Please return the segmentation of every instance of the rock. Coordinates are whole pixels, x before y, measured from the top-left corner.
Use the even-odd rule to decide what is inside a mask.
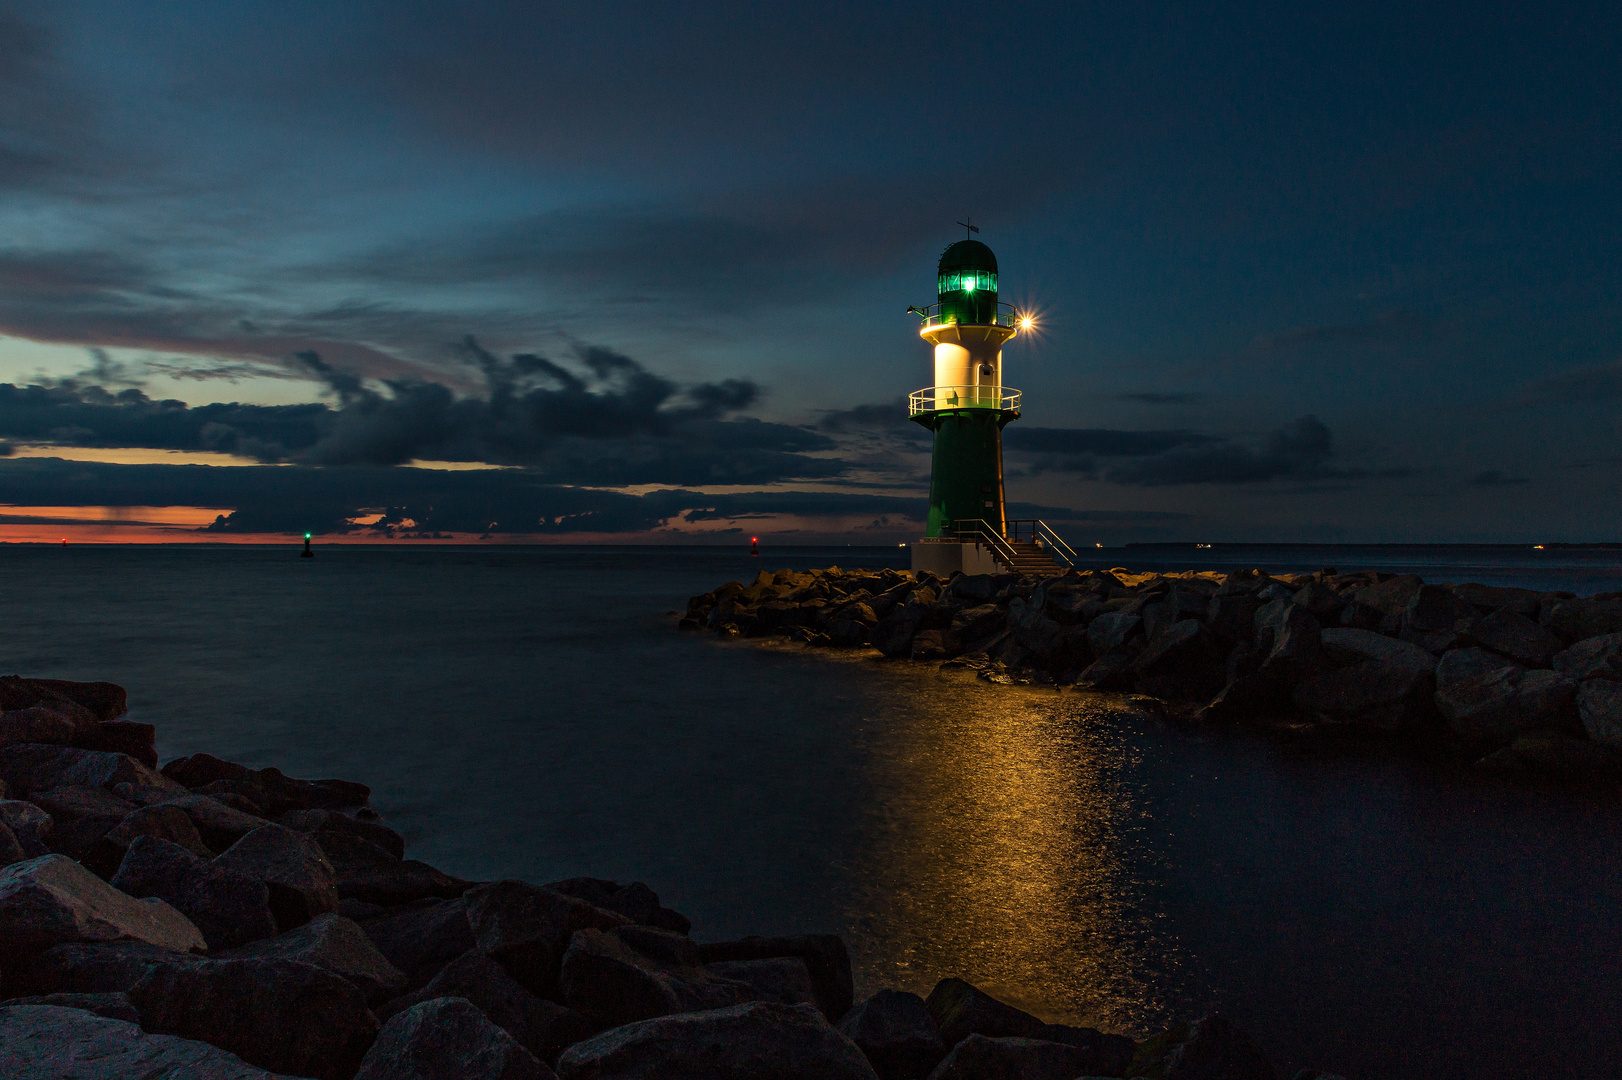
[[[155,837],[143,836],[135,838],[112,880],[113,885],[132,896],[161,898],[193,921],[203,935],[210,950],[226,950],[277,934],[278,928],[267,883],[242,873],[201,859],[173,843]]]
[[[929,1075],[929,1080],[1075,1080],[1094,1071],[1092,1056],[1082,1049],[1061,1043],[1018,1037],[989,1038],[978,1034],[971,1034],[957,1044]]]
[[[1179,1025],[1142,1042],[1125,1075],[1150,1080],[1277,1080],[1276,1070],[1252,1040],[1219,1014],[1212,1013],[1193,1023]]]
[[[271,818],[278,818],[291,810],[312,808],[341,809],[364,806],[369,796],[369,789],[364,785],[338,780],[312,781],[287,777],[274,767],[262,769],[215,780],[196,789],[198,793],[210,795],[235,794],[246,798]]]
[[[1344,667],[1320,670],[1309,675],[1294,686],[1291,692],[1291,703],[1301,712],[1322,722],[1340,724],[1355,723],[1368,728],[1393,731],[1410,727],[1427,714],[1433,685],[1429,674],[1420,670],[1370,660]]]
[[[1545,623],[1547,629],[1565,641],[1572,642],[1622,631],[1622,601],[1569,599],[1554,604]]]
[[[934,1019],[944,1045],[953,1047],[973,1033],[990,1038],[1028,1037],[1044,1025],[1036,1017],[1001,1002],[961,979],[947,978],[939,981],[925,1002]]]
[[[377,1032],[377,1021],[367,1009],[363,993],[343,978],[310,964],[278,959],[187,960],[152,965],[127,992],[148,1031],[199,1039],[235,1053],[245,1061],[267,1069],[323,1080],[348,1080]]]
[[[1550,670],[1527,670],[1481,649],[1468,648],[1449,651],[1437,665],[1435,703],[1454,732],[1467,738],[1504,744],[1522,732],[1538,728],[1557,729],[1567,725],[1564,713],[1571,708],[1577,685],[1570,677]]]
[[[196,926],[168,904],[156,899],[138,900],[121,893],[77,863],[61,855],[49,854],[0,869],[0,941],[4,941],[8,957],[28,956],[62,943],[136,941],[182,951],[206,949],[205,940]]]
[[[196,789],[218,780],[240,779],[250,776],[253,771],[246,766],[226,761],[205,753],[200,753],[191,756],[176,759],[163,766],[161,774],[190,789]]]
[[[1282,681],[1292,681],[1303,677],[1319,668],[1323,662],[1320,625],[1316,619],[1302,607],[1285,600],[1274,600],[1258,609],[1255,619],[1255,644],[1262,657],[1259,673],[1266,677]]]
[[[977,641],[991,636],[1006,628],[1009,622],[1009,613],[996,605],[987,603],[960,611],[954,615],[950,629],[960,641]]]
[[[1205,627],[1197,620],[1187,619],[1167,625],[1150,638],[1144,649],[1136,658],[1133,667],[1140,671],[1148,671],[1163,665],[1186,665],[1207,661],[1216,657],[1215,648]]]
[[[781,957],[768,959],[741,961],[725,961],[705,965],[706,970],[722,979],[744,984],[750,988],[748,1000],[771,1001],[787,1005],[808,1004],[816,1007],[818,1003],[806,963],[798,957]]]
[[[374,1010],[382,1022],[399,1012],[435,998],[453,997],[466,999],[543,1062],[552,1062],[565,1047],[590,1036],[597,1030],[584,1016],[572,1009],[537,997],[522,987],[496,962],[472,948],[439,972],[425,987],[390,1001]]]
[[[1581,640],[1555,655],[1552,660],[1552,668],[1580,681],[1595,678],[1622,679],[1622,633],[1614,633]]]
[[[335,832],[357,836],[374,844],[397,859],[404,859],[404,842],[402,837],[379,820],[364,819],[348,813],[318,808],[290,810],[281,816],[279,823],[287,827],[308,834]]]
[[[0,824],[0,868],[24,861],[29,857],[13,832],[6,825]]]
[[[178,896],[191,876],[207,864],[206,859],[160,837],[142,836],[133,840],[110,881],[111,886],[130,896],[139,898]]]
[[[39,1005],[82,1010],[105,1018],[119,1020],[134,1024],[139,1024],[139,1013],[124,992],[108,993],[61,993],[14,999],[0,1002],[0,1009],[24,1005]]]
[[[1206,618],[1212,632],[1219,640],[1229,645],[1239,641],[1249,641],[1253,639],[1255,614],[1261,604],[1254,595],[1247,592],[1213,596],[1208,603]]]
[[[737,941],[700,944],[698,948],[702,963],[770,959],[780,957],[797,957],[805,961],[822,1014],[833,1023],[851,1009],[854,997],[853,975],[848,951],[842,939],[835,935],[807,934],[781,937],[747,937]]]
[[[189,817],[178,807],[161,804],[138,809],[130,813],[91,847],[83,861],[91,870],[109,879],[118,869],[131,843],[137,836],[149,836],[169,841],[206,860],[215,855],[204,843]]]
[[[912,640],[911,659],[923,662],[936,662],[956,656],[961,651],[961,644],[950,630],[928,629],[917,631]]]
[[[882,990],[853,1008],[839,1021],[838,1030],[858,1046],[882,1080],[913,1080],[927,1075],[947,1053],[929,1009],[921,997],[904,991]]]
[[[1452,591],[1459,599],[1471,605],[1483,614],[1490,614],[1501,609],[1506,609],[1530,619],[1537,619],[1540,607],[1540,594],[1532,590],[1516,588],[1498,587],[1470,583],[1453,586]]]
[[[76,732],[75,724],[71,719],[44,707],[35,705],[24,709],[0,713],[0,746],[28,743],[67,745],[73,742]]]
[[[1128,1036],[1101,1032],[1095,1028],[1050,1024],[1045,1024],[1035,1030],[1030,1037],[1042,1041],[1062,1043],[1085,1051],[1091,1059],[1088,1071],[1099,1076],[1112,1077],[1122,1076],[1135,1055],[1137,1044]]]
[[[1607,678],[1588,679],[1579,684],[1577,695],[1578,712],[1583,726],[1593,742],[1611,747],[1622,748],[1622,683]]]
[[[102,721],[88,741],[88,748],[126,754],[151,769],[157,768],[157,756],[155,748],[156,729],[154,725],[122,720]]]
[[[366,920],[360,924],[367,936],[391,964],[407,976],[407,990],[414,990],[426,984],[451,962],[477,945],[466,912],[465,901],[458,900],[423,900],[401,906],[378,918]]]
[[[642,932],[633,936],[588,929],[575,932],[562,959],[557,999],[607,1028],[657,1016],[723,1007],[751,1000],[755,994],[749,985],[718,976],[700,964],[696,945],[681,936],[646,928],[633,928]],[[649,939],[656,934],[672,940]]]
[[[556,982],[562,958],[574,932],[585,929],[608,930],[630,922],[623,916],[598,909],[582,900],[514,879],[480,885],[465,892],[466,916],[480,951],[503,965],[521,985],[540,996],[548,996]]]
[[[1331,658],[1356,662],[1368,660],[1433,676],[1437,665],[1437,658],[1420,647],[1367,630],[1339,627],[1322,629],[1320,639],[1322,647]]]
[[[404,989],[407,977],[389,963],[356,923],[340,915],[329,913],[318,915],[305,925],[278,935],[264,938],[219,954],[220,959],[273,958],[309,963],[340,976],[361,990],[369,1003],[379,1003],[394,997]]]
[[[623,886],[611,881],[591,878],[574,878],[547,884],[547,889],[580,899],[600,909],[617,913],[630,919],[635,923],[685,934],[691,929],[690,921],[678,912],[662,906],[656,893],[644,883],[634,882]]]
[[[1274,582],[1255,592],[1258,600],[1265,604],[1275,602],[1287,602],[1292,600],[1295,590],[1282,583]]]
[[[217,857],[213,864],[219,869],[232,871],[264,883],[269,891],[270,906],[281,929],[286,930],[307,922],[316,915],[334,911],[338,903],[334,869],[315,840],[282,826],[273,824],[263,826],[246,835]]]
[[[1422,633],[1446,631],[1453,631],[1475,619],[1478,614],[1472,606],[1459,599],[1446,587],[1422,584],[1416,591],[1403,611],[1403,629]]]
[[[463,998],[445,997],[419,1003],[389,1019],[361,1064],[355,1080],[556,1080],[553,1073],[501,1028],[493,1024],[478,1008]]]
[[[0,800],[0,822],[13,833],[28,858],[36,857],[47,853],[48,837],[54,821],[48,813],[31,803],[20,800]]]
[[[897,608],[874,626],[869,637],[870,644],[888,657],[900,657],[910,655],[914,638],[922,624],[923,612],[909,604]]]
[[[43,792],[34,792],[29,799],[52,817],[53,825],[48,836],[49,849],[80,860],[105,834],[138,808],[137,804],[103,788],[72,785],[62,785]]]
[[[127,755],[44,744],[19,744],[0,747],[0,777],[11,792],[25,796],[38,792],[45,792],[65,785],[109,789],[120,783],[129,783],[139,788],[151,787],[183,794],[185,789]]]
[[[1129,688],[1135,652],[1122,648],[1101,655],[1078,674],[1076,680],[1078,686],[1098,690],[1117,690]]]
[[[1535,772],[1575,778],[1607,776],[1622,773],[1622,747],[1574,737],[1558,732],[1530,732],[1517,737],[1507,749]]]
[[[659,1017],[613,1029],[567,1048],[556,1066],[561,1080],[789,1080],[876,1080],[876,1074],[857,1046],[830,1026],[815,1008],[758,1002],[725,1008]]]
[[[1328,585],[1320,582],[1309,582],[1296,592],[1290,601],[1300,606],[1323,622],[1334,621],[1347,603],[1346,599]]]
[[[1423,583],[1418,575],[1400,575],[1375,585],[1357,590],[1350,599],[1355,603],[1378,612],[1382,615],[1402,615]]]
[[[454,878],[423,862],[398,858],[372,842],[354,833],[323,830],[313,835],[334,870],[334,886],[339,897],[390,906],[430,897],[455,898],[469,889],[473,883]]]
[[[190,818],[200,837],[209,848],[217,852],[224,851],[250,832],[269,823],[266,819],[227,805],[209,796],[184,795],[163,801],[167,805],[181,809]]]
[[[1471,621],[1462,632],[1464,637],[1475,644],[1508,657],[1523,665],[1533,668],[1545,668],[1550,666],[1552,659],[1563,647],[1561,640],[1531,619],[1505,608],[1490,615]]]
[[[1101,657],[1109,651],[1125,644],[1142,623],[1141,616],[1122,612],[1107,612],[1094,619],[1087,629],[1087,641],[1094,653]]]
[[[108,682],[81,682],[51,679],[31,679],[14,676],[0,677],[0,709],[13,710],[44,702],[68,702],[85,710],[97,721],[111,721],[127,712],[127,697],[124,688]]]
[[[131,1022],[94,1015],[87,1011],[43,1005],[19,1005],[0,1009],[0,1075],[68,1080],[132,1080],[136,1078],[172,1078],[188,1080],[284,1080],[274,1074],[249,1065],[231,1053],[202,1042],[146,1032]]]

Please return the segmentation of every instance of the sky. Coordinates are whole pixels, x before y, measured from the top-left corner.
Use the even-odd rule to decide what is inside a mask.
[[[1004,442],[1009,515],[1044,518],[1075,545],[1139,542],[1585,542],[1622,540],[1622,110],[1622,12],[1614,5],[1493,5],[752,4],[301,2],[0,3],[0,540],[248,542],[316,534],[324,542],[900,543],[922,533],[930,435],[905,419],[905,395],[931,382],[930,351],[906,307],[933,302],[935,262],[969,214],[999,259],[1002,298],[1035,313],[1038,326],[1005,349],[1004,381],[1025,395]]]

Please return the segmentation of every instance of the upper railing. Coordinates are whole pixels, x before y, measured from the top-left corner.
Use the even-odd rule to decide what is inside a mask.
[[[909,394],[909,417],[940,411],[959,409],[982,409],[1018,412],[1023,398],[1021,391],[1001,386],[986,385],[930,386]]]
[[[1016,543],[1023,542],[1027,539],[1043,547],[1057,561],[1061,561],[1068,566],[1073,567],[1077,565],[1078,557],[1072,548],[1041,519],[1011,519],[1007,522],[1008,528],[1008,538]]]
[[[926,330],[935,327],[958,324],[961,320],[954,314],[945,314],[941,312],[942,305],[938,303],[922,307],[909,307],[908,313],[920,315],[923,320],[922,329]],[[1023,324],[1024,316],[1011,304],[998,302],[997,311],[992,321],[993,325],[1018,328]]]

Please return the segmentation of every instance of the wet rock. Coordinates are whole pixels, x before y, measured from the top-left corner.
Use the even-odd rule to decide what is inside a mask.
[[[1043,1025],[1042,1021],[1027,1013],[1001,1002],[961,979],[947,978],[939,981],[926,1000],[926,1004],[935,1021],[943,1043],[951,1048],[973,1033],[991,1038],[1014,1037],[1029,1037]]]
[[[706,970],[719,978],[746,985],[750,991],[745,999],[767,1001],[791,1005],[801,1004],[818,1005],[807,965],[799,957],[780,957],[768,959],[744,961],[725,961],[705,965]]]
[[[1336,724],[1357,724],[1371,729],[1395,731],[1413,726],[1427,714],[1431,688],[1431,677],[1423,671],[1375,661],[1365,661],[1345,667],[1320,670],[1309,675],[1293,687],[1290,700],[1297,710],[1318,721]]]
[[[389,1019],[361,1064],[355,1080],[555,1080],[553,1072],[466,999],[445,997],[419,1003]]]
[[[139,1014],[127,995],[121,992],[109,993],[60,993],[21,998],[0,1002],[0,1008],[30,1005],[78,1009],[101,1017],[139,1024]]]
[[[140,836],[133,840],[111,883],[133,897],[159,897],[192,920],[203,935],[211,951],[230,949],[277,933],[278,927],[270,902],[270,891],[263,881],[201,859],[177,845],[153,836]]]
[[[135,1078],[184,1078],[188,1080],[284,1080],[274,1074],[247,1064],[232,1054],[202,1042],[146,1032],[135,1024],[77,1009],[42,1005],[0,1007],[0,1075],[78,1080],[131,1080]]]
[[[339,897],[390,906],[425,898],[455,898],[468,890],[472,883],[452,877],[423,862],[398,858],[372,842],[354,833],[323,830],[313,836],[333,868],[335,888]]]
[[[1579,684],[1577,695],[1578,711],[1583,727],[1592,741],[1610,747],[1622,748],[1622,683],[1608,678],[1586,680]]]
[[[395,996],[405,988],[406,976],[391,965],[357,924],[339,914],[320,914],[303,926],[275,936],[267,937],[219,954],[220,959],[268,958],[298,961],[311,964],[340,976],[361,990],[369,1003],[379,1003]]]
[[[984,604],[957,612],[954,616],[950,629],[961,641],[974,641],[989,637],[1006,628],[1009,620],[1006,611],[994,604]]]
[[[138,788],[156,788],[184,795],[184,789],[126,754],[87,750],[71,747],[40,744],[18,744],[0,747],[0,777],[12,793],[24,796],[65,786],[111,789],[116,784],[129,783]]]
[[[1462,632],[1468,641],[1510,658],[1523,665],[1532,668],[1545,668],[1550,666],[1552,659],[1563,647],[1563,642],[1530,618],[1505,609],[1470,622]]]
[[[1572,642],[1622,631],[1622,600],[1569,599],[1559,601],[1552,606],[1545,624],[1547,629],[1565,641]]]
[[[302,924],[319,914],[335,911],[338,903],[334,869],[314,840],[285,827],[273,824],[263,826],[246,835],[217,857],[213,864],[219,869],[231,871],[264,883],[269,891],[269,901],[279,927],[285,930]]]
[[[1586,639],[1579,641],[1555,655],[1552,660],[1552,667],[1580,681],[1596,678],[1622,680],[1622,633],[1614,633]]]
[[[972,1033],[956,1045],[929,1075],[929,1080],[1071,1080],[1092,1073],[1092,1057],[1085,1051],[1066,1044],[1019,1037],[990,1038]]]
[[[1375,611],[1382,615],[1401,616],[1423,583],[1418,575],[1399,575],[1378,584],[1360,589],[1353,593],[1351,600],[1357,604]]]
[[[1449,651],[1437,665],[1435,703],[1454,732],[1469,739],[1506,743],[1522,732],[1534,729],[1557,729],[1567,726],[1566,714],[1572,707],[1577,685],[1570,677],[1547,669],[1529,671],[1482,649],[1468,648]]]
[[[1220,1014],[1213,1013],[1193,1023],[1178,1025],[1142,1043],[1126,1072],[1127,1076],[1158,1080],[1277,1080],[1276,1070],[1255,1043]]]
[[[1501,609],[1505,609],[1535,621],[1539,615],[1541,595],[1535,591],[1517,588],[1497,587],[1471,583],[1453,586],[1452,590],[1459,599],[1471,605],[1482,614],[1491,614]]]
[[[668,932],[636,927],[634,933],[623,934],[588,929],[575,932],[562,959],[557,999],[607,1028],[672,1013],[718,1008],[741,1003],[754,997],[750,985],[718,976],[701,965],[697,948],[690,940]]]
[[[870,635],[870,644],[888,657],[910,656],[914,639],[922,623],[923,612],[904,604],[875,625]]]
[[[138,809],[130,813],[97,841],[85,855],[84,864],[101,876],[111,878],[118,869],[131,843],[139,836],[149,836],[169,841],[206,860],[215,855],[204,843],[189,817],[178,807],[160,804]]]
[[[912,640],[911,659],[924,662],[938,662],[958,655],[961,649],[961,643],[950,630],[929,629],[917,631]]]
[[[31,803],[20,800],[0,800],[0,822],[13,833],[27,857],[31,858],[48,853],[48,837],[54,821],[47,812]]]
[[[377,1032],[377,1022],[367,1008],[363,993],[344,979],[314,965],[278,959],[186,960],[152,965],[127,992],[140,1013],[144,1029],[209,1042],[265,1069],[325,1080],[348,1080]]]
[[[166,805],[173,806],[183,811],[189,817],[205,845],[216,852],[224,851],[249,833],[269,823],[266,819],[226,805],[212,797],[196,795],[184,795],[164,801]]]
[[[876,1080],[876,1074],[858,1047],[828,1024],[815,1008],[757,1002],[726,1008],[659,1017],[613,1029],[567,1048],[557,1065],[560,1080],[685,1080],[699,1076],[707,1080]]]
[[[61,855],[50,854],[0,868],[0,941],[4,941],[8,956],[27,956],[63,943],[135,941],[183,951],[207,947],[197,927],[168,904],[155,899],[138,900],[121,893],[77,863]]]
[[[0,713],[0,746],[28,743],[67,745],[74,740],[76,732],[75,723],[70,719],[43,706],[33,706],[23,709]]]
[[[503,965],[521,985],[540,996],[549,996],[558,976],[561,960],[573,934],[581,929],[608,930],[630,923],[626,917],[596,908],[582,900],[520,881],[508,880],[476,886],[464,894],[466,916],[480,951]]]
[[[1132,678],[1135,653],[1128,649],[1117,649],[1099,656],[1076,676],[1076,686],[1098,690],[1119,690],[1129,688]]]
[[[927,1075],[947,1053],[933,1018],[923,999],[915,994],[893,990],[883,990],[853,1008],[839,1021],[838,1030],[858,1046],[883,1080],[913,1080]]]
[[[547,884],[544,888],[582,900],[600,909],[618,913],[638,924],[685,934],[691,929],[690,921],[680,913],[661,905],[657,894],[644,883],[634,882],[624,885],[602,879],[574,878]]]
[[[770,959],[781,957],[797,957],[805,961],[820,1008],[829,1022],[835,1022],[851,1008],[854,998],[854,986],[849,953],[842,939],[835,935],[808,934],[779,937],[751,937],[729,942],[704,943],[699,945],[700,960],[706,964],[722,962]]]
[[[392,909],[385,915],[359,923],[367,936],[391,964],[407,976],[407,990],[414,990],[426,984],[450,963],[477,944],[462,900],[436,900],[426,899]]]
[[[374,1010],[380,1021],[386,1022],[392,1015],[434,998],[456,997],[466,999],[543,1062],[552,1062],[565,1047],[590,1036],[598,1029],[577,1011],[538,997],[521,987],[499,964],[471,948],[420,989],[390,1001]]]
[[[383,849],[396,859],[402,859],[404,855],[404,842],[401,836],[379,820],[369,820],[348,813],[318,808],[291,810],[281,816],[279,823],[302,833],[338,832],[360,837]]]

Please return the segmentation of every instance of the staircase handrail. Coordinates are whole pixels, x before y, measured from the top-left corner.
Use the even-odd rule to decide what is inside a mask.
[[[986,545],[1001,562],[1012,569],[1017,554],[1000,531],[994,529],[982,519],[959,519],[952,522],[952,530],[960,540],[972,540]]]
[[[1043,547],[1049,554],[1072,568],[1076,566],[1078,557],[1074,551],[1046,522],[1039,519],[1010,519],[1009,530],[1014,540],[1018,542],[1022,531],[1028,531],[1032,541]]]

